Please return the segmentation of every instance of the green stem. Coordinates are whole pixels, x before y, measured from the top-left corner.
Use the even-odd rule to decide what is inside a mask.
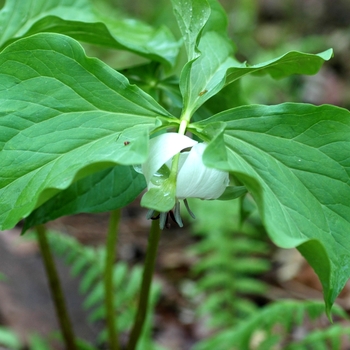
[[[106,245],[106,254],[104,276],[105,305],[106,313],[106,321],[108,334],[109,348],[111,350],[119,350],[119,344],[118,333],[116,325],[116,315],[114,301],[113,269],[115,261],[116,255],[116,248],[118,233],[118,227],[120,220],[121,212],[120,208],[110,213],[110,217]]]
[[[187,119],[181,119],[180,125],[179,128],[178,133],[184,135],[186,131],[186,129],[188,125],[188,123],[189,123]]]
[[[180,157],[180,153],[179,153],[174,156],[172,161],[171,170],[169,178],[169,181],[176,183],[176,177],[177,179],[179,161]],[[184,135],[186,131],[187,125],[188,127],[188,122],[185,117],[184,115],[181,119],[181,120],[178,132],[179,134]]]
[[[64,297],[58,274],[55,265],[53,257],[47,240],[46,233],[46,229],[44,225],[39,225],[35,227],[41,252],[50,289],[59,323],[65,344],[66,350],[76,350],[75,338],[72,325],[68,314]]]
[[[130,336],[128,345],[126,350],[135,350],[143,328],[148,309],[148,305],[150,290],[151,283],[154,270],[156,257],[161,231],[157,220],[153,220],[148,241],[148,245],[142,279],[141,286],[139,302],[138,308],[133,327]]]

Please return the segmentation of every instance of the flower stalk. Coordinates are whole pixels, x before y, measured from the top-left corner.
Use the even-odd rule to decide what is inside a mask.
[[[116,256],[116,247],[118,235],[118,228],[120,220],[122,210],[118,209],[110,212],[110,216],[107,236],[106,247],[106,254],[104,272],[104,286],[105,298],[106,322],[108,335],[109,349],[114,350],[119,350],[119,339],[117,327],[117,318],[115,310],[114,299],[113,271],[114,264]]]
[[[188,120],[187,122],[186,118],[182,119],[181,119],[179,128],[178,133],[179,134],[184,135],[186,131],[188,124]]]
[[[41,253],[43,260],[44,265],[49,284],[50,291],[52,296],[55,308],[56,313],[62,334],[65,345],[66,350],[77,350],[73,328],[69,316],[66,305],[65,300],[60,281],[49,244],[46,236],[47,234],[45,225],[37,225],[36,228],[36,232]]]
[[[143,328],[147,313],[148,309],[149,297],[151,285],[155,264],[158,246],[161,234],[160,228],[157,222],[153,220],[151,226],[146,255],[141,285],[139,301],[137,312],[132,330],[130,334],[129,341],[127,346],[127,350],[135,350],[139,339],[142,333]]]

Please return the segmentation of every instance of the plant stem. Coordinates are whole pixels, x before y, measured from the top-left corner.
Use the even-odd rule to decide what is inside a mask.
[[[115,261],[116,255],[116,248],[118,233],[118,226],[120,221],[121,211],[120,209],[116,209],[118,210],[111,211],[107,236],[106,247],[106,254],[104,274],[105,307],[106,311],[106,321],[108,334],[109,348],[111,350],[119,350],[119,340],[118,333],[116,325],[116,315],[114,301],[113,269]]]
[[[188,121],[185,119],[181,119],[180,126],[178,132],[180,134],[184,135],[186,131],[186,129],[188,125]]]
[[[57,271],[51,251],[47,240],[46,233],[46,229],[44,225],[39,225],[35,227],[41,252],[44,264],[47,277],[48,278],[50,291],[53,299],[57,317],[59,322],[65,345],[66,350],[76,350],[75,338],[72,325],[68,314],[64,297],[61,285]]]
[[[130,336],[128,345],[126,350],[135,350],[143,328],[148,309],[148,305],[150,290],[157,252],[161,231],[157,220],[153,220],[152,223],[148,242],[148,246],[145,261],[141,285],[140,295],[138,308],[133,327]]]

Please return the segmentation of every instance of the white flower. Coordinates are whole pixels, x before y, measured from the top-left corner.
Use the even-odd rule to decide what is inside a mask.
[[[207,145],[206,143],[196,143],[189,152],[180,153],[180,160],[179,169],[177,177],[176,196],[179,199],[191,198],[210,199],[216,199],[222,195],[229,183],[229,177],[228,173],[215,169],[206,167],[203,162],[202,157]]]
[[[188,207],[186,198],[216,199],[222,195],[229,183],[229,177],[228,173],[215,169],[206,167],[203,162],[203,154],[207,146],[207,143],[200,143],[184,135],[176,133],[165,133],[150,140],[149,151],[149,156],[145,163],[141,167],[134,167],[138,172],[142,172],[146,179],[148,191],[142,199],[141,204],[153,210],[148,217],[152,217],[155,211],[160,212],[161,226],[165,226],[170,215],[181,227],[182,223],[179,211],[179,200],[184,200],[186,206],[192,216],[193,216]],[[180,153],[181,151],[190,148],[190,150]],[[175,205],[175,212],[170,211]],[[177,163],[176,157],[179,157]]]

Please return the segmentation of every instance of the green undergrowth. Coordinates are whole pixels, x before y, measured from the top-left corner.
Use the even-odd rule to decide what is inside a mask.
[[[83,308],[88,311],[88,321],[91,323],[105,321],[105,312],[104,299],[105,295],[102,277],[103,277],[105,254],[105,247],[96,247],[86,246],[82,244],[73,237],[54,231],[48,231],[47,237],[51,248],[53,252],[57,257],[62,258],[65,263],[70,269],[71,275],[75,278],[79,278],[79,292],[84,296]],[[115,321],[119,334],[125,334],[129,332],[133,324],[134,317],[137,310],[137,303],[142,273],[142,268],[139,266],[130,267],[126,262],[121,261],[117,261],[114,266],[114,270],[113,274],[116,315]],[[160,294],[160,284],[155,281],[152,285],[150,295],[150,301],[148,314],[138,348],[139,350],[146,349],[154,350],[162,349],[152,341],[153,315],[155,306]],[[107,332],[105,327],[99,334],[96,340],[96,346],[100,346],[106,342],[107,338]],[[89,349],[88,345],[81,343],[80,349]],[[30,239],[34,238],[30,235],[26,235]]]
[[[190,297],[197,311],[197,320],[204,320],[210,336],[199,341],[191,350],[223,350],[230,349],[234,350],[249,349],[260,350],[283,349],[294,350],[313,349],[317,350],[336,349],[341,350],[346,338],[350,340],[350,327],[338,323],[331,325],[326,318],[324,311],[324,304],[320,301],[302,301],[282,300],[260,307],[253,301],[258,296],[267,296],[269,287],[260,277],[271,268],[270,260],[271,250],[257,213],[255,203],[248,196],[240,201],[218,201],[211,203],[200,201],[191,201],[191,208],[201,219],[192,222],[192,230],[198,240],[189,250],[197,258],[192,270],[196,279],[191,288],[184,288],[188,297]],[[337,321],[348,321],[348,315],[337,305],[332,313]]]
[[[245,318],[257,312],[257,306],[250,296],[264,295],[267,291],[267,285],[257,277],[270,269],[270,263],[268,259],[269,247],[263,235],[251,224],[240,225],[239,215],[240,201],[221,201],[211,202],[197,201],[191,205],[195,213],[200,218],[193,223],[192,229],[198,240],[190,250],[198,259],[193,267],[192,271],[197,280],[193,289],[196,299],[200,301],[198,305],[198,316],[208,319],[208,326],[215,329],[235,325]]]
[[[323,303],[319,301],[299,301],[286,300],[273,303],[263,308],[235,327],[228,328],[217,333],[209,338],[202,341],[195,346],[193,350],[207,350],[211,349],[222,350],[230,349],[235,350],[245,349],[264,350],[278,349],[293,350],[328,350],[326,349],[339,350],[344,349],[343,344],[350,339],[350,326],[344,326],[340,323],[331,325],[325,320]],[[346,313],[339,307],[335,306],[332,313],[337,316],[337,319],[348,320]],[[323,327],[321,321],[323,316]]]

